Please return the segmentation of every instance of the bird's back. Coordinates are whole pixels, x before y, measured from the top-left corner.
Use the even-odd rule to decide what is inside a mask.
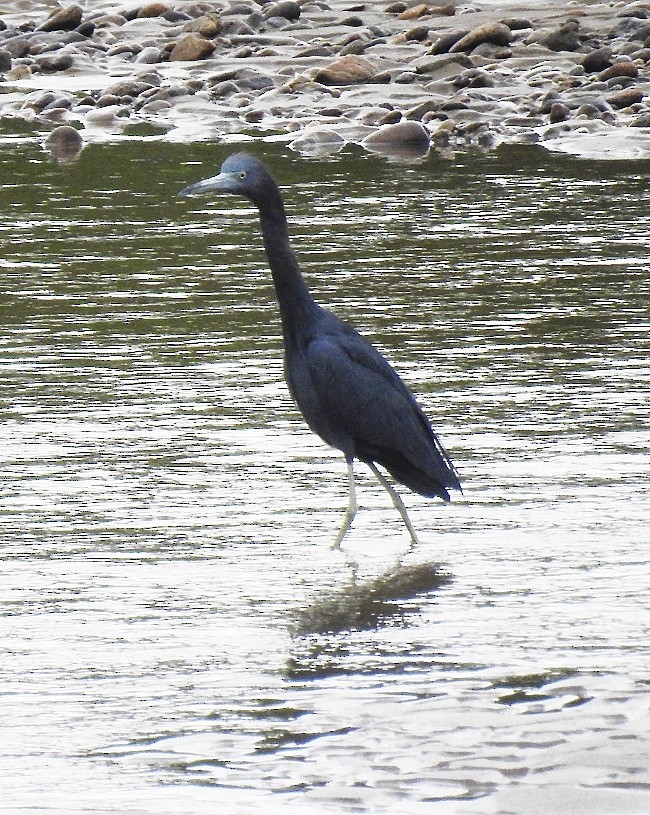
[[[461,489],[451,462],[414,397],[385,358],[356,331],[322,308],[320,314],[299,338],[286,338],[285,371],[290,390],[308,425],[330,445],[341,450],[347,457],[380,464],[399,482],[420,494],[450,499],[446,488]]]

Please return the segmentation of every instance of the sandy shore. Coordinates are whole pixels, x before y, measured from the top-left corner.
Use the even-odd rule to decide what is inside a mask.
[[[15,0],[0,15],[0,118],[32,123],[36,134],[50,134],[49,146],[72,151],[86,142],[149,135],[179,141],[214,139],[236,140],[245,135],[286,140],[294,149],[310,153],[335,151],[351,141],[373,150],[489,150],[502,143],[540,143],[545,147],[591,158],[644,158],[650,156],[650,2],[475,2],[343,2],[339,0],[180,2],[157,0],[134,2],[38,3]]]

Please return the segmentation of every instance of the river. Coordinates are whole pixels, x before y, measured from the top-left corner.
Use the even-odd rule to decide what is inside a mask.
[[[315,298],[354,324],[386,354],[416,393],[460,471],[465,494],[444,505],[401,490],[422,544],[410,552],[408,536],[382,487],[358,464],[360,511],[340,553],[330,548],[348,499],[344,462],[305,428],[283,384],[278,314],[252,207],[241,199],[178,198],[178,189],[215,171],[233,146],[138,140],[88,146],[75,164],[54,165],[30,138],[4,138],[0,164],[3,191],[1,332],[0,541],[2,553],[0,697],[0,809],[4,812],[205,814],[590,815],[650,813],[650,538],[648,385],[650,377],[650,264],[649,163],[584,161],[513,146],[488,154],[392,161],[351,148],[331,157],[308,160],[272,143],[251,146],[268,160],[282,185],[296,247]],[[407,578],[402,592],[384,591],[396,574]]]

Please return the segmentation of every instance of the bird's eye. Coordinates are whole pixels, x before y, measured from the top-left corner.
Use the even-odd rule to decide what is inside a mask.
[[[246,173],[245,171],[241,171],[239,174],[239,178],[242,180],[244,180],[246,177]]]

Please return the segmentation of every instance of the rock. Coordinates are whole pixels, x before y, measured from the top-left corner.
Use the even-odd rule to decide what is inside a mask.
[[[186,31],[198,34],[209,39],[216,37],[220,32],[222,28],[222,23],[220,18],[215,14],[208,14],[201,17],[196,20],[190,21],[184,28]]]
[[[184,37],[175,44],[172,49],[169,56],[170,61],[193,61],[205,59],[213,53],[215,46],[213,43],[198,35],[191,34]]]
[[[298,20],[301,14],[301,7],[299,3],[294,0],[279,0],[279,2],[266,4],[263,8],[263,14],[267,19],[271,17],[280,17],[289,20]]]
[[[134,62],[142,64],[157,64],[163,61],[163,55],[160,49],[154,46],[146,46],[136,56]]]
[[[453,87],[457,89],[468,87],[494,87],[494,80],[487,72],[480,69],[470,69],[463,72],[452,81]]]
[[[339,54],[341,56],[352,54],[358,55],[363,53],[367,46],[367,42],[360,39],[358,39],[351,42],[344,46],[340,49]]]
[[[166,3],[160,2],[151,2],[138,9],[137,14],[137,18],[155,18],[166,14],[172,9]]]
[[[8,51],[4,49],[0,49],[0,72],[5,72],[11,70],[12,60],[11,54]]]
[[[352,16],[346,17],[340,20],[338,24],[342,26],[349,27],[360,27],[364,25],[364,22],[362,18],[353,14]]]
[[[564,121],[569,117],[570,112],[567,106],[560,102],[554,102],[551,106],[549,114],[549,120],[551,124],[555,124],[559,122]]]
[[[402,116],[401,112],[398,110],[391,110],[384,115],[380,118],[379,123],[381,125],[395,124],[401,120]]]
[[[362,144],[365,146],[371,146],[387,145],[417,147],[428,147],[430,141],[430,137],[426,128],[418,121],[409,120],[391,124],[383,125],[376,131],[363,139]]]
[[[583,116],[590,119],[600,118],[603,112],[594,104],[586,103],[579,106],[575,112],[576,116]]]
[[[644,95],[643,91],[635,88],[629,88],[617,92],[606,97],[606,101],[615,109],[622,109],[643,101]]]
[[[434,57],[424,57],[413,62],[412,65],[418,75],[426,75],[438,80],[451,78],[457,76],[462,68],[471,68],[473,64],[470,58],[462,53],[458,54],[445,54]]]
[[[624,61],[615,63],[601,72],[598,77],[598,80],[605,82],[616,77],[627,77],[636,78],[639,73],[638,67],[632,61]]]
[[[62,163],[66,163],[75,159],[81,151],[84,145],[84,141],[81,135],[77,129],[68,125],[62,125],[53,129],[46,137],[43,144],[44,149],[51,154],[54,159]]]
[[[308,130],[302,133],[289,143],[290,148],[300,152],[316,155],[326,154],[338,151],[345,145],[345,140],[343,136],[334,130],[316,129],[314,130]]]
[[[429,13],[429,8],[427,4],[419,4],[408,8],[407,8],[398,15],[399,19],[406,20],[416,19]]]
[[[53,73],[67,70],[73,65],[74,61],[72,55],[68,54],[63,54],[55,56],[44,56],[36,58],[35,63],[42,72],[47,73]]]
[[[454,16],[456,13],[456,8],[455,4],[448,4],[441,6],[434,6],[429,8],[429,14],[432,16]]]
[[[327,86],[350,85],[363,83],[372,80],[377,72],[372,62],[362,56],[348,55],[340,58],[324,68],[317,70],[314,76],[315,81]]]
[[[581,63],[587,73],[599,72],[611,66],[612,62],[612,48],[605,46],[590,52],[583,58]]]
[[[8,53],[11,58],[21,58],[27,55],[30,50],[30,42],[26,37],[18,36],[4,42],[3,48],[6,53]]]
[[[37,27],[37,30],[46,32],[55,31],[70,31],[78,27],[82,21],[83,11],[80,6],[72,5],[65,8],[55,10],[41,25]]]
[[[405,118],[414,121],[421,121],[426,115],[438,110],[439,105],[437,101],[433,99],[426,99],[421,102],[412,108],[411,108],[405,112]]]
[[[544,36],[539,40],[541,44],[554,51],[575,51],[579,49],[581,44],[579,36],[579,24],[576,19],[572,18],[564,23],[557,29]]]
[[[429,27],[424,25],[420,25],[412,28],[405,32],[404,37],[406,41],[421,41],[425,40],[428,36],[429,31]]]
[[[454,45],[469,33],[469,29],[462,29],[449,32],[438,38],[433,44],[429,52],[432,55],[438,55],[448,53],[453,45]]]
[[[529,29],[533,27],[532,21],[527,18],[511,18],[504,18],[499,21],[509,27],[511,31],[518,30]]]
[[[154,87],[154,85],[148,82],[140,81],[129,79],[125,79],[115,83],[103,90],[102,95],[111,95],[117,97],[129,97],[134,98]]]
[[[449,48],[449,53],[461,52],[469,52],[477,46],[483,43],[489,43],[500,46],[504,46],[509,44],[512,38],[512,33],[509,27],[502,23],[495,22],[485,24],[473,29]]]

